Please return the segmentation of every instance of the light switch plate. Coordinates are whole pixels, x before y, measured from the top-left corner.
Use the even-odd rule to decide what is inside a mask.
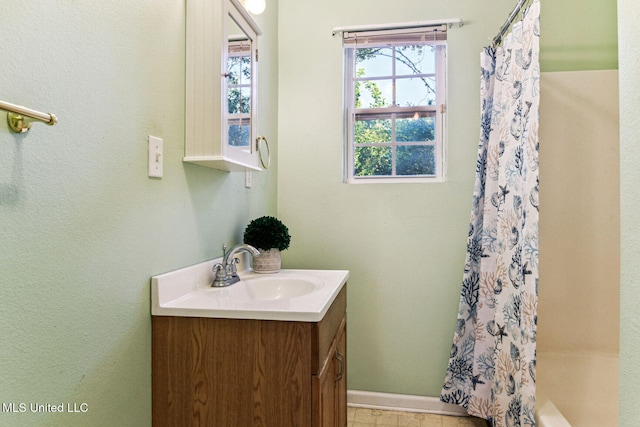
[[[149,177],[153,177],[160,178],[163,176],[163,139],[151,135],[148,137],[149,151],[148,149],[149,157],[148,165],[149,173],[148,171]]]

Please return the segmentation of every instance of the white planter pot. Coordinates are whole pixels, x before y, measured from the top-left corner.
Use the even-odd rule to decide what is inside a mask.
[[[281,270],[281,253],[279,249],[272,248],[266,251],[262,249],[259,249],[260,255],[254,256],[253,261],[253,268],[254,272],[259,273],[275,273]]]

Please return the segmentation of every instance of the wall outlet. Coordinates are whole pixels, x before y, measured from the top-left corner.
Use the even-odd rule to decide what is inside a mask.
[[[252,186],[252,171],[248,169],[245,169],[245,187],[247,188],[251,188]]]
[[[149,177],[153,177],[160,178],[163,176],[163,139],[150,135],[148,138],[148,142],[149,148],[148,152],[149,156],[148,165],[148,173]]]

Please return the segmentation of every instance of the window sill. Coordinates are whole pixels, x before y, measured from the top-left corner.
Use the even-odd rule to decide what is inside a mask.
[[[351,178],[344,181],[345,183],[358,185],[365,184],[415,184],[446,183],[446,177],[377,177],[372,177],[370,178]]]

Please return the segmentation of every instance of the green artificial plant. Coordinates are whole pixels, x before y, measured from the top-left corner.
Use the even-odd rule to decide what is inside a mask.
[[[252,220],[247,226],[244,233],[244,243],[265,251],[271,249],[286,250],[290,244],[290,236],[287,227],[281,221],[274,217],[268,216],[265,216]]]

